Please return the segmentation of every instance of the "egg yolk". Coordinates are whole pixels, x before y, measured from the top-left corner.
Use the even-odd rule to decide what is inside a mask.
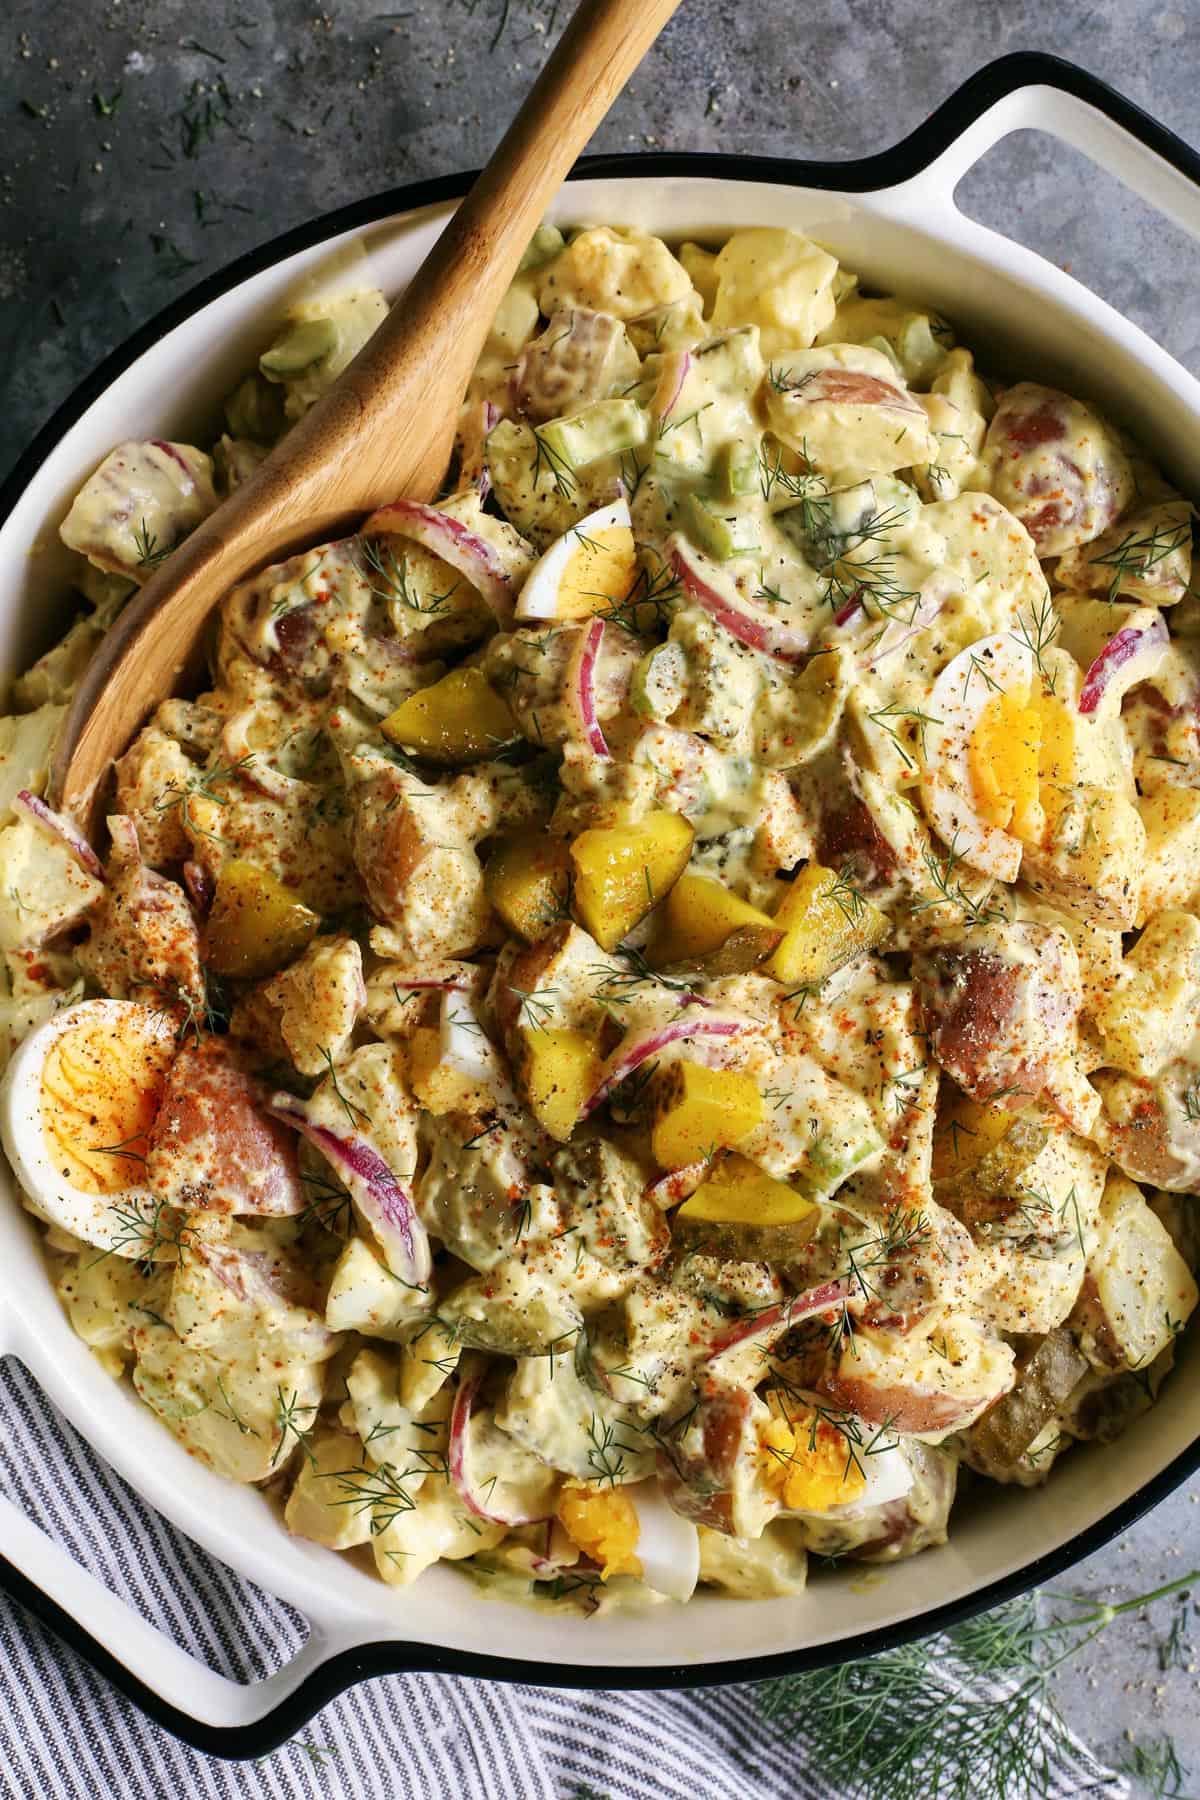
[[[777,1414],[762,1428],[760,1462],[764,1482],[779,1495],[787,1510],[819,1513],[857,1499],[866,1489],[866,1476],[857,1462],[849,1457],[846,1439],[835,1426],[811,1410],[792,1407],[789,1418]]]
[[[619,1488],[604,1490],[569,1485],[560,1496],[558,1511],[560,1521],[576,1546],[602,1568],[602,1580],[621,1573],[640,1577],[643,1568],[635,1553],[640,1531],[636,1510],[630,1497]]]
[[[137,1185],[142,1181],[147,1137],[160,1105],[166,1073],[176,1048],[170,1034],[151,1038],[111,1020],[96,1019],[63,1034],[47,1053],[41,1076],[40,1106],[43,1137],[54,1167],[65,1181],[84,1193],[106,1195]]]
[[[984,705],[968,742],[968,766],[978,814],[986,822],[1025,841],[1038,842],[1044,829],[1046,810],[1042,794],[1043,785],[1070,782],[1074,748],[1069,717],[1062,703],[1036,689],[1033,693],[1007,692],[996,694]]]
[[[558,584],[555,612],[558,618],[583,618],[609,609],[629,595],[637,576],[637,560],[633,534],[628,526],[616,525],[575,537],[573,550],[567,561]]]

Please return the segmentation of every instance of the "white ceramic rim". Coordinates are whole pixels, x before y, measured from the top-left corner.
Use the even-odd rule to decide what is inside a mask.
[[[711,1595],[627,1618],[563,1619],[494,1600],[444,1567],[397,1592],[343,1558],[286,1536],[260,1494],[233,1486],[193,1463],[128,1389],[111,1381],[70,1329],[48,1284],[32,1221],[14,1204],[0,1208],[0,1353],[16,1355],[95,1448],[145,1499],[206,1549],[298,1609],[311,1624],[305,1649],[269,1681],[243,1686],[203,1668],[84,1571],[8,1502],[0,1503],[0,1546],[12,1591],[42,1611],[141,1701],[192,1740],[258,1742],[268,1718],[279,1721],[276,1742],[349,1679],[383,1668],[434,1667],[552,1682],[664,1686],[745,1677],[884,1646],[1011,1592],[1099,1546],[1200,1462],[1184,1373],[1168,1383],[1162,1401],[1114,1452],[1076,1450],[1049,1488],[995,1499],[958,1520],[949,1545],[875,1574],[824,1572],[801,1599],[741,1603]],[[826,243],[869,280],[938,307],[993,360],[1019,356],[1021,370],[1089,395],[1148,439],[1184,491],[1200,492],[1200,385],[1145,335],[1059,269],[962,216],[952,198],[960,177],[994,143],[1016,129],[1043,129],[1077,146],[1200,237],[1200,202],[1190,174],[1164,161],[1084,83],[1086,97],[1066,91],[1046,59],[1021,59],[1041,73],[996,97],[929,165],[898,183],[852,194],[786,183],[787,167],[745,160],[660,158],[646,174],[584,175],[564,189],[551,215],[564,224],[616,219],[687,238],[751,223],[791,223]],[[0,618],[8,621],[1,653],[13,670],[48,641],[64,568],[53,532],[75,490],[109,446],[127,435],[186,435],[264,345],[284,298],[339,246],[359,237],[385,289],[394,292],[416,265],[450,210],[445,201],[324,235],[226,289],[177,320],[40,452],[0,528]],[[695,172],[715,160],[738,169],[733,179]]]

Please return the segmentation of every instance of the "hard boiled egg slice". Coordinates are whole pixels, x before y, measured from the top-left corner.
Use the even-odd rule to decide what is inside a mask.
[[[762,1427],[762,1473],[767,1486],[778,1494],[784,1516],[853,1517],[902,1497],[912,1487],[912,1470],[900,1444],[893,1435],[849,1414],[839,1414],[814,1398],[811,1404],[796,1398],[784,1406],[771,1399],[773,1418]]]
[[[25,1039],[11,1059],[0,1087],[0,1142],[34,1213],[103,1250],[136,1257],[146,1253],[154,1197],[143,1181],[148,1136],[160,1106],[166,1074],[176,1050],[176,1022],[164,1012],[136,1002],[98,998],[66,1008]]]
[[[678,1601],[690,1599],[698,1582],[700,1569],[700,1543],[696,1524],[675,1512],[669,1505],[655,1480],[626,1488],[637,1514],[638,1534],[635,1550],[645,1584],[653,1590]]]
[[[586,516],[562,535],[542,556],[528,575],[516,604],[515,617],[519,622],[543,619],[579,619],[608,611],[624,602],[637,578],[638,566],[629,504],[624,497]]]
[[[930,718],[925,727],[921,796],[926,813],[941,839],[967,866],[1006,882],[1016,881],[1021,861],[1023,839],[1036,840],[1043,822],[1039,799],[1039,759],[1041,740],[1040,685],[1030,650],[1010,634],[999,633],[976,641],[952,659],[936,680],[928,705]]]

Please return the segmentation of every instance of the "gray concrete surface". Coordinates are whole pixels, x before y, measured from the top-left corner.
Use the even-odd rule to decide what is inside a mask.
[[[203,273],[313,213],[400,182],[477,164],[492,146],[568,7],[532,0],[505,0],[347,0],[320,13],[312,0],[4,0],[0,12],[0,472],[7,469],[37,426],[105,352]],[[688,0],[596,139],[596,149],[704,148],[832,157],[855,156],[895,142],[980,64],[1015,48],[1066,54],[1117,85],[1171,128],[1200,144],[1194,101],[1200,57],[1200,4],[1146,0],[953,0],[936,8],[915,0]],[[1036,136],[1012,139],[966,180],[961,197],[968,211],[1065,263],[1200,373],[1200,250],[1083,160]],[[1061,1683],[1065,1710],[1091,1742],[1120,1758],[1129,1732],[1143,1741],[1172,1736],[1194,1792],[1200,1790],[1200,1722],[1190,1630],[1200,1646],[1200,1623],[1188,1598],[1171,1666],[1160,1671],[1157,1646],[1169,1638],[1175,1602],[1160,1603],[1145,1621],[1114,1628]],[[1132,1595],[1200,1563],[1196,1484],[1071,1578],[1070,1588]]]

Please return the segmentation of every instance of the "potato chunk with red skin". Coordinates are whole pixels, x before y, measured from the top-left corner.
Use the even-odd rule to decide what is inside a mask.
[[[985,440],[982,463],[990,479],[990,492],[1024,524],[1042,557],[1063,554],[1098,537],[1117,519],[1134,495],[1131,465],[1112,428],[1081,402],[1057,390],[1023,381],[1003,393]]]
[[[78,950],[78,962],[106,994],[116,997],[146,999],[150,993],[158,993],[167,1002],[203,1006],[205,991],[196,921],[182,887],[143,865],[134,821],[121,815],[108,819],[112,842],[104,894],[92,915],[91,936]]]
[[[756,1537],[766,1522],[779,1510],[779,1501],[759,1481],[760,1426],[769,1416],[763,1404],[744,1388],[714,1387],[700,1398],[683,1431],[674,1434],[668,1429],[657,1455],[657,1472],[667,1501],[674,1511],[698,1524],[731,1536]]]
[[[472,845],[444,819],[436,801],[437,792],[397,768],[383,764],[352,791],[355,809],[352,836],[354,859],[375,915],[393,927],[400,951],[420,957],[465,955],[476,949],[487,933],[491,910],[484,889],[483,872]]]
[[[1021,1108],[1052,1082],[1066,1055],[1083,998],[1077,954],[1067,934],[1059,928],[1027,922],[999,927],[983,926],[971,930],[959,942],[914,955],[913,971],[934,1054],[941,1067],[973,1098]]]
[[[1130,1178],[1174,1192],[1189,1192],[1200,1186],[1200,1124],[1195,1103],[1197,1068],[1192,1060],[1180,1060],[1168,1066],[1154,1081],[1111,1070],[1098,1070],[1091,1078],[1092,1086],[1101,1094],[1102,1110],[1093,1134],[1098,1145]]]
[[[276,1216],[303,1211],[305,1200],[296,1160],[296,1137],[263,1111],[267,1092],[246,1071],[238,1052],[229,1039],[204,1036],[182,1046],[168,1074],[164,1096],[150,1136],[145,1178],[158,1199],[182,1209]]]
[[[606,313],[573,308],[553,313],[543,333],[523,348],[512,375],[510,390],[515,414],[537,424],[568,415],[637,381],[639,360],[621,321]]]

